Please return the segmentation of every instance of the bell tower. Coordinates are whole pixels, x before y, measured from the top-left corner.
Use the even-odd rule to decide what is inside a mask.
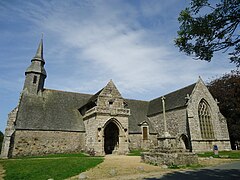
[[[28,93],[37,95],[37,94],[41,93],[44,87],[45,78],[47,77],[46,70],[45,72],[44,66],[45,62],[43,58],[43,38],[42,38],[39,44],[36,54],[31,61],[31,64],[27,69],[25,73],[25,81],[23,91],[27,92]]]

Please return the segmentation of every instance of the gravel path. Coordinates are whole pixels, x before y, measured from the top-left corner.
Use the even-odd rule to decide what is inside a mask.
[[[155,166],[147,164],[141,162],[141,158],[138,156],[128,156],[110,155],[106,155],[105,158],[104,162],[100,164],[94,168],[77,176],[70,178],[71,180],[75,179],[79,179],[80,175],[81,176],[83,180],[85,176],[87,179],[96,180],[107,179],[111,180],[118,179],[124,180],[137,179],[142,179],[146,177],[155,177],[156,175],[160,176],[159,175],[175,171],[164,167]]]
[[[0,180],[3,179],[5,171],[0,163]]]
[[[77,176],[67,179],[70,180],[84,179],[95,180],[101,180],[105,179],[112,180],[132,180],[132,179],[136,180],[149,179],[154,179],[157,177],[161,177],[167,174],[167,173],[180,172],[184,172],[188,169],[177,169],[175,170],[171,169],[167,169],[166,166],[158,167],[160,166],[155,166],[147,164],[141,162],[141,158],[138,156],[128,156],[110,155],[106,155],[105,158],[104,162],[100,164],[94,168]],[[200,163],[201,164],[205,166],[214,166],[219,164],[231,162],[231,160],[221,159],[200,158],[202,159],[199,159]]]
[[[141,162],[141,158],[138,156],[126,156],[112,155],[108,155],[103,158],[105,158],[104,162],[93,168],[88,171],[76,176],[70,178],[67,180],[77,180],[81,179],[96,180],[106,179],[113,180],[128,180],[135,179],[133,180],[148,179],[154,179],[162,177],[168,173],[186,172],[185,171],[187,170],[176,169],[178,170],[167,169],[166,165],[161,167],[147,164]],[[231,162],[233,160],[221,159],[215,159],[203,158],[198,160],[200,161],[200,164],[207,166],[212,166],[219,165],[219,164]],[[3,179],[5,171],[0,163],[0,180]]]

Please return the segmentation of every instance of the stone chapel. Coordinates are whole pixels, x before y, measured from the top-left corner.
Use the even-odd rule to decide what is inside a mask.
[[[21,93],[18,105],[9,113],[1,155],[4,158],[60,153],[87,152],[91,150],[95,151],[96,155],[117,154],[125,154],[134,149],[143,149],[147,150],[159,146],[159,138],[166,136],[171,138],[170,148],[179,148],[185,151],[195,152],[208,151],[212,150],[213,145],[217,145],[220,150],[230,150],[230,143],[226,120],[220,112],[217,103],[208,90],[201,78],[195,83],[183,88],[148,101],[128,99],[123,98],[111,79],[106,86],[95,94],[88,94],[68,92],[57,90],[48,89],[44,87],[44,83],[47,76],[44,66],[45,62],[43,56],[43,41],[41,39],[38,49],[25,73],[25,80],[23,89]]]

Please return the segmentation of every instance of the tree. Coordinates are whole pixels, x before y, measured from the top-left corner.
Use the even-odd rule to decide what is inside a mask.
[[[0,130],[0,154],[1,152],[2,144],[4,136],[4,135]]]
[[[232,148],[235,142],[236,141],[240,141],[240,71],[236,70],[226,74],[221,77],[211,81],[208,85],[208,87],[213,96],[219,101],[219,107],[222,114],[226,117],[227,121],[230,138],[232,146]]]
[[[180,48],[178,49],[184,52],[188,55],[192,55],[201,60],[211,61],[214,52],[221,51],[225,52],[229,51],[230,61],[236,64],[238,68],[240,65],[240,35],[239,31],[240,17],[240,0],[219,0],[219,3],[215,4],[211,4],[206,0],[191,0],[190,7],[188,7],[184,10],[181,11],[178,19],[180,26],[178,33],[178,36],[175,40],[175,45]]]

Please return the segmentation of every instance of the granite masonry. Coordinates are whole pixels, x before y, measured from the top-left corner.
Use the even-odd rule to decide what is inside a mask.
[[[181,149],[181,152],[192,152],[211,151],[214,144],[221,150],[230,150],[230,144],[226,120],[220,112],[217,103],[208,90],[201,78],[196,83],[149,101],[145,101],[128,99],[123,98],[112,80],[109,81],[106,86],[94,95],[88,94],[68,92],[48,89],[44,88],[44,83],[47,76],[44,66],[45,62],[43,56],[43,41],[41,40],[37,51],[25,73],[25,82],[20,97],[18,105],[9,115],[1,154],[2,158],[9,158],[19,156],[25,156],[40,155],[58,153],[86,152],[93,151],[98,155],[115,154],[125,154],[134,149],[160,149],[165,145],[169,151],[173,149]]]

